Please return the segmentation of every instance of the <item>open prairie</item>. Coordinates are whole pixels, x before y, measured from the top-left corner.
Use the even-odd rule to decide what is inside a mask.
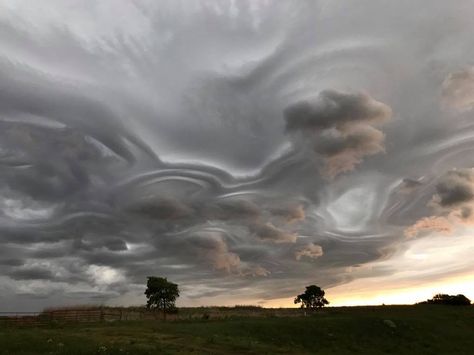
[[[195,318],[166,321],[157,320],[131,321],[107,321],[91,323],[56,323],[39,327],[23,326],[3,326],[0,330],[0,353],[16,355],[37,354],[231,354],[440,354],[473,354],[474,344],[474,307],[438,306],[423,305],[418,306],[336,307],[326,309],[304,316],[301,310],[285,310],[286,316],[276,316],[273,310],[262,310],[258,317],[244,311],[238,314],[210,308],[201,313],[212,317],[195,317],[204,309],[185,309],[184,313],[193,314]]]

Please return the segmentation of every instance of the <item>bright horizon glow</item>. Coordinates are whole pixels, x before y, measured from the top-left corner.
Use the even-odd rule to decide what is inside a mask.
[[[363,279],[354,281],[347,284],[326,289],[326,297],[330,302],[330,307],[356,306],[387,305],[411,305],[431,298],[436,294],[463,294],[471,300],[474,300],[474,275],[461,275],[451,279],[443,279],[416,287],[407,288],[397,287],[390,288],[386,285],[378,290],[373,289],[373,282],[381,282],[381,280],[375,280],[365,283]],[[264,302],[262,306],[270,308],[294,308],[298,306],[293,303],[293,298],[281,298]]]
[[[400,288],[383,288],[378,290],[362,285],[363,279],[343,285],[328,289],[326,293],[330,297],[331,293],[338,293],[331,298],[331,306],[346,306],[379,305],[384,304],[388,305],[405,304],[412,304],[430,299],[436,294],[463,294],[470,299],[474,301],[474,275],[465,275],[450,279],[445,279],[411,288],[406,289]]]

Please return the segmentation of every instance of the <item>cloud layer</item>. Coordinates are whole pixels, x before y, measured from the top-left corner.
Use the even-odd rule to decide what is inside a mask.
[[[73,6],[66,1],[54,1],[49,8],[26,1],[0,0],[0,303],[6,309],[36,309],[49,305],[92,302],[142,303],[146,275],[165,276],[182,286],[182,304],[265,302],[295,295],[305,284],[314,283],[328,288],[366,277],[353,270],[389,259],[410,247],[411,241],[468,228],[472,214],[474,149],[472,57],[474,45],[472,37],[473,3],[434,1],[420,14],[415,9],[423,5],[407,1],[363,1],[336,4],[332,1],[274,2],[258,1],[152,1],[120,3],[87,1]],[[389,263],[374,276],[389,276],[398,273],[395,263]]]

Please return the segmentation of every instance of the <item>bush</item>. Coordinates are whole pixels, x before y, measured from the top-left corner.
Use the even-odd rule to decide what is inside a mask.
[[[261,306],[257,305],[236,305],[235,304],[234,309],[243,310],[261,310],[262,308]]]
[[[431,304],[450,305],[467,306],[471,304],[471,301],[465,296],[461,294],[455,295],[441,294],[437,294],[431,299],[418,303],[419,304]]]

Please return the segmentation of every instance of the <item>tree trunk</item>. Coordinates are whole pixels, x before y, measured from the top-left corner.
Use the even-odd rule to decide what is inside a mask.
[[[163,300],[163,316],[165,322],[166,320],[166,302],[167,301]]]

